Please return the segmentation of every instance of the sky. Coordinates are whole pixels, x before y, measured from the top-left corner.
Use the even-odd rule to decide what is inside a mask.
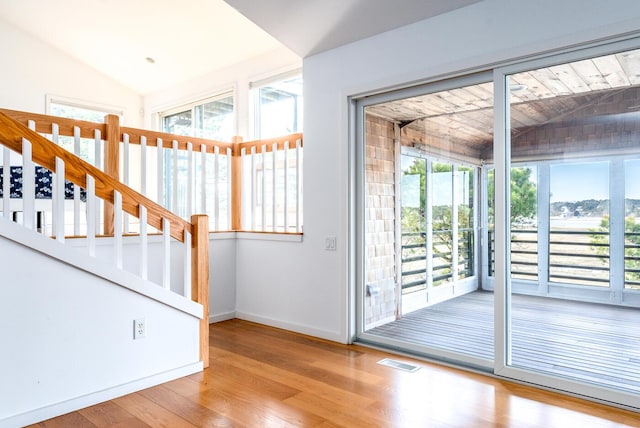
[[[550,202],[572,202],[590,199],[600,200],[609,199],[609,162],[592,162],[588,163],[569,163],[550,166],[551,193]],[[640,160],[627,160],[625,164],[625,198],[640,199]]]
[[[554,165],[550,166],[550,185],[551,191],[550,202],[572,202],[590,199],[602,200],[603,199],[609,199],[609,170],[607,162],[592,162],[575,164],[573,163]]]
[[[591,199],[600,200],[610,199],[609,192],[609,163],[605,162],[571,163],[550,165],[550,179],[551,193],[550,202],[573,202]],[[640,199],[640,160],[626,160],[625,165],[625,198]],[[402,156],[402,165],[405,169],[413,162],[414,158],[407,156]],[[537,182],[534,170],[531,178],[533,182]],[[450,198],[450,189],[445,196]],[[443,186],[435,186],[440,189]],[[440,182],[437,179],[435,184]]]

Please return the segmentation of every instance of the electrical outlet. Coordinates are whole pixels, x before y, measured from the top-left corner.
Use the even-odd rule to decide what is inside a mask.
[[[146,337],[146,322],[144,318],[140,318],[142,319],[138,319],[134,320],[133,324],[134,330],[133,339],[135,340],[142,339]]]

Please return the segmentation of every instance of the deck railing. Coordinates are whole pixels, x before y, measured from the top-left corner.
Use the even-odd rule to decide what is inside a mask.
[[[549,234],[549,267],[547,280],[552,282],[574,284],[608,286],[610,279],[609,252],[609,231],[551,230]],[[511,229],[511,274],[513,278],[538,280],[538,229]],[[489,275],[493,276],[495,265],[495,252],[494,231],[489,231],[489,265]],[[625,262],[632,260],[632,256],[625,255]],[[627,285],[633,285],[633,281],[626,281]]]
[[[106,173],[187,220],[195,212],[209,215],[209,230],[214,231],[247,231],[293,233],[302,233],[302,163],[303,141],[302,133],[274,139],[243,142],[241,138],[235,137],[232,142],[226,142],[164,133],[121,126],[117,115],[107,115],[104,124],[3,109],[3,113],[65,148]],[[79,194],[66,204],[74,213],[73,222],[67,225],[67,235],[83,235],[87,232],[85,220],[81,214],[82,199]],[[111,205],[107,204],[97,209],[96,217],[103,233],[110,236],[113,232]],[[139,233],[139,223],[134,217],[124,215],[124,233]]]
[[[454,264],[452,260],[451,243],[444,242],[451,237],[452,230],[433,230],[434,239],[431,243],[432,247],[431,276],[427,272],[428,267],[427,252],[427,239],[426,232],[408,232],[402,233],[401,282],[403,291],[413,291],[425,288],[430,284],[436,286],[454,278]],[[458,228],[458,260],[456,266],[457,280],[473,275],[473,228]]]
[[[123,240],[125,215],[138,219],[140,237],[139,246],[139,277],[148,281],[151,266],[162,266],[161,286],[170,291],[175,290],[171,283],[172,240],[181,244],[184,276],[180,294],[187,298],[203,305],[203,315],[200,322],[200,358],[204,365],[208,366],[208,290],[209,286],[208,229],[206,215],[193,215],[190,222],[186,221],[92,165],[55,144],[28,127],[0,112],[0,145],[2,149],[3,188],[2,211],[5,218],[11,219],[16,211],[11,193],[10,173],[12,164],[20,164],[19,180],[22,184],[22,194],[20,199],[21,225],[28,229],[35,229],[36,208],[35,187],[37,166],[50,171],[53,181],[50,187],[50,201],[53,217],[52,238],[63,244],[67,243],[65,231],[65,214],[66,182],[74,184],[74,202],[78,211],[80,190],[84,190],[83,212],[86,219],[86,251],[90,257],[96,257],[97,217],[98,200],[114,215],[110,222],[113,228],[112,259],[114,269],[122,270],[124,266]],[[147,236],[147,225],[162,232],[162,250],[159,255],[149,251]],[[81,134],[81,130],[75,125],[75,134]],[[38,129],[32,122],[31,128]]]

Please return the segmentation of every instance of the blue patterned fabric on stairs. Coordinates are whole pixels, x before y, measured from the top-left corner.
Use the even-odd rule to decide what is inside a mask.
[[[52,194],[53,179],[51,171],[41,166],[35,166],[35,199],[52,199]],[[22,166],[10,166],[10,197],[13,199],[21,199],[23,196],[22,185],[23,181],[22,170]],[[74,195],[74,184],[65,179],[65,199],[73,199]],[[3,167],[0,167],[0,198],[3,197],[3,186],[4,174]],[[81,189],[80,194],[80,199],[86,203],[86,193],[85,189]]]

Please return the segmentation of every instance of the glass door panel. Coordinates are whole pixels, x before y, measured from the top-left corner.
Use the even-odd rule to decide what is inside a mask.
[[[510,268],[504,284],[507,293],[506,304],[506,367],[517,369],[516,377],[582,393],[607,390],[635,394],[640,393],[640,335],[640,300],[636,292],[640,287],[640,228],[635,221],[640,211],[640,131],[638,109],[640,102],[640,80],[630,70],[640,67],[640,51],[631,51],[516,72],[506,76],[509,126],[510,201],[509,242]]]
[[[438,286],[449,283],[453,280],[453,261],[454,257],[453,238],[453,224],[452,220],[453,208],[453,165],[446,163],[434,163],[429,177],[432,181],[432,189],[430,197],[431,205],[432,237],[431,235],[432,249],[432,258],[433,286]]]
[[[483,288],[478,271],[483,262],[478,261],[481,218],[481,202],[478,180],[486,160],[493,157],[493,88],[491,83],[481,83],[375,103],[369,98],[364,109],[364,254],[363,339],[415,352],[483,367],[492,367],[493,349],[493,297],[491,290]]]
[[[632,159],[624,161],[625,181],[625,285],[625,289],[630,290],[640,290],[640,159]]]

